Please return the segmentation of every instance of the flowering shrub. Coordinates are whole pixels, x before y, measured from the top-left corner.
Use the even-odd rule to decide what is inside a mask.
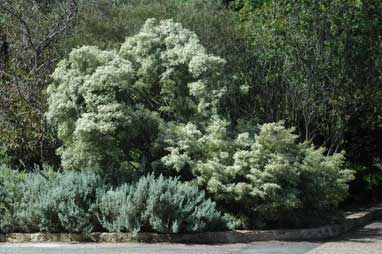
[[[183,28],[181,24],[168,20],[158,22],[153,19],[149,19],[138,34],[128,38],[118,51],[102,51],[95,47],[87,46],[73,50],[67,59],[60,62],[52,76],[55,81],[48,87],[49,107],[47,119],[58,128],[58,135],[64,145],[57,151],[61,156],[64,169],[92,168],[104,170],[108,168],[136,169],[142,167],[142,161],[150,161],[149,149],[158,132],[159,125],[164,120],[187,121],[197,116],[201,117],[215,111],[219,96],[224,93],[218,82],[219,71],[225,61],[218,57],[208,54],[194,33]]]
[[[311,144],[297,142],[298,135],[293,134],[293,129],[286,129],[282,123],[272,123],[261,126],[259,135],[252,136],[248,133],[242,133],[231,139],[227,130],[228,123],[216,118],[204,129],[193,124],[177,125],[169,129],[162,139],[168,143],[168,154],[161,159],[164,165],[179,172],[190,170],[199,186],[205,188],[214,198],[229,209],[231,204],[237,204],[238,210],[244,211],[257,220],[280,221],[297,211],[302,210],[315,213],[336,208],[347,195],[348,187],[347,183],[353,179],[353,172],[344,167],[344,155],[340,153],[331,156],[325,155],[323,147],[317,149]]]
[[[68,59],[61,61],[52,76],[54,81],[48,88],[49,101],[48,120],[57,127],[59,138],[64,142],[57,152],[61,155],[63,169],[94,169],[110,175],[129,173],[137,178],[151,171],[156,171],[179,175],[187,180],[191,179],[202,189],[207,191],[220,207],[230,213],[225,216],[231,225],[250,224],[251,220],[260,221],[277,221],[289,220],[299,212],[308,213],[327,211],[336,207],[346,198],[349,181],[353,178],[353,172],[344,168],[344,154],[325,155],[324,148],[316,148],[311,144],[297,142],[298,136],[293,133],[293,129],[286,129],[281,122],[261,125],[259,135],[254,135],[254,124],[238,118],[236,129],[220,115],[220,98],[226,94],[225,82],[221,82],[221,71],[225,61],[219,57],[208,54],[194,33],[171,20],[157,21],[149,18],[139,33],[126,39],[118,51],[103,51],[95,47],[85,46],[72,51]],[[198,231],[204,229],[202,224],[184,228],[176,213],[172,218],[163,218],[169,214],[153,209],[150,216],[144,212],[150,208],[150,199],[156,195],[144,196],[155,186],[165,193],[179,194],[177,188],[169,189],[165,186],[175,186],[174,182],[142,178],[136,187],[124,187],[108,194],[100,201],[103,226],[114,231],[124,230],[129,231],[139,230],[141,226],[161,232]],[[114,202],[116,207],[126,198],[130,207],[120,206],[122,210],[110,211]],[[153,183],[140,191],[131,190],[141,186],[145,181]],[[174,205],[173,201],[164,199],[169,207]],[[178,207],[174,206],[174,211],[183,211]],[[192,218],[186,224],[199,219]]]

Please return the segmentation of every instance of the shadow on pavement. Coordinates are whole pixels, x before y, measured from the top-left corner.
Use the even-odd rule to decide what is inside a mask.
[[[382,239],[382,221],[378,222],[376,222],[369,225],[365,227],[359,229],[354,232],[350,233],[344,235],[341,240],[344,241],[349,241],[363,243],[368,243],[372,242],[381,241]]]

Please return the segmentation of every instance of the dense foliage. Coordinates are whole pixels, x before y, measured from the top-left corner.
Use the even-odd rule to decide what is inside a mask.
[[[82,232],[87,233],[105,228],[108,232],[118,232],[122,231],[137,232],[141,230],[157,232],[191,232],[224,228],[224,221],[215,208],[215,203],[205,197],[204,192],[199,192],[198,188],[185,183],[181,183],[176,178],[166,179],[162,177],[156,178],[152,175],[142,178],[135,184],[121,186],[113,190],[100,179],[99,175],[93,172],[65,172],[61,173],[50,170],[26,174],[12,171],[4,167],[0,171],[1,190],[0,209],[0,232]]]
[[[153,231],[165,233],[194,232],[217,229],[224,229],[224,223],[220,215],[215,208],[215,203],[210,200],[205,198],[205,194],[199,191],[197,187],[182,183],[175,178],[166,179],[162,176],[155,178],[153,174],[140,179],[135,185],[123,185],[114,190],[109,190],[100,197],[97,206],[99,210],[99,215],[102,226],[111,232],[130,231],[130,232],[145,231]]]
[[[239,228],[287,226],[305,226],[329,215],[347,202],[367,202],[380,200],[382,196],[382,29],[382,2],[375,0],[325,0],[321,1],[251,0],[61,0],[46,1],[0,0],[0,165],[4,165],[0,177],[0,230],[5,231],[48,231],[89,232],[93,230],[125,231],[190,232],[215,229],[216,222],[220,220],[219,209],[228,228]],[[37,170],[50,165],[65,172]],[[171,207],[171,213],[161,206]]]
[[[0,0],[0,144],[6,144],[9,155],[11,155],[13,163],[22,167],[33,167],[33,163],[57,163],[57,158],[53,155],[57,144],[54,138],[54,133],[46,124],[44,116],[46,109],[46,89],[50,81],[49,77],[59,59],[62,58],[61,49],[58,45],[60,40],[68,34],[78,14],[78,0],[56,0],[48,1]]]
[[[13,197],[12,202],[6,202],[8,209],[12,216],[2,220],[7,226],[2,225],[0,231],[5,232],[12,232],[16,231],[29,232],[35,232],[39,231],[48,232],[90,232],[97,224],[96,217],[93,210],[95,205],[96,195],[96,191],[103,187],[100,177],[94,173],[78,173],[74,172],[58,173],[51,171],[46,171],[27,174],[21,174],[13,173],[15,179],[22,179],[12,186],[6,185],[6,190],[11,190],[18,195]],[[1,172],[2,176],[6,175],[7,170]]]
[[[310,143],[297,143],[298,136],[293,133],[293,129],[285,129],[282,123],[263,124],[258,135],[252,136],[247,132],[241,133],[236,137],[230,138],[227,132],[228,123],[215,118],[206,128],[201,130],[192,124],[177,126],[169,130],[164,139],[168,141],[170,146],[166,148],[171,153],[161,158],[165,165],[181,173],[189,170],[196,178],[197,184],[206,190],[229,211],[236,215],[243,214],[250,218],[255,218],[255,224],[264,220],[287,224],[295,221],[298,216],[302,216],[301,212],[313,217],[323,212],[337,207],[347,196],[348,187],[347,183],[353,179],[352,171],[345,169],[343,154],[335,154],[327,157],[323,148],[316,149]]]
[[[14,222],[14,207],[17,205],[21,198],[21,193],[19,189],[21,183],[22,183],[26,176],[15,171],[10,170],[6,165],[0,165],[0,231],[8,231],[13,228]]]
[[[213,112],[216,107],[217,101],[222,92],[216,77],[224,59],[207,54],[195,34],[170,20],[160,22],[159,26],[155,20],[148,20],[138,34],[128,38],[119,51],[102,51],[95,47],[82,47],[71,52],[68,60],[61,61],[53,75],[54,83],[48,88],[49,100],[48,120],[58,126],[58,136],[65,144],[57,151],[61,154],[63,169],[94,168],[121,168],[126,169],[138,167],[133,163],[150,160],[151,155],[147,152],[157,135],[161,119],[186,121],[200,115],[204,116],[208,112]]]
[[[382,20],[380,16],[382,5],[381,1],[368,0],[362,1],[334,0],[320,1],[262,1],[261,8],[253,4],[260,1],[238,1],[242,3],[240,17],[253,48],[253,53],[257,60],[258,76],[249,94],[258,103],[250,104],[250,108],[256,106],[255,113],[265,121],[274,121],[285,120],[288,125],[296,127],[299,134],[306,139],[327,147],[329,153],[343,149],[347,150],[347,159],[357,166],[357,169],[364,168],[360,173],[356,182],[357,186],[353,185],[353,193],[364,193],[361,198],[368,199],[373,196],[378,197],[380,187],[374,188],[374,192],[365,191],[366,182],[362,180],[363,176],[377,178],[382,169],[378,164],[381,159],[382,130],[381,119],[382,86],[381,81],[382,71],[381,58],[382,54],[381,31]]]

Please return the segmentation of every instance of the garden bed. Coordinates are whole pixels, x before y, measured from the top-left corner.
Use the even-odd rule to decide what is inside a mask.
[[[210,244],[219,243],[243,243],[257,241],[280,240],[319,240],[338,236],[350,230],[364,225],[370,222],[374,219],[382,216],[382,204],[359,212],[354,212],[348,215],[342,224],[325,225],[321,227],[302,229],[256,230],[245,230],[218,232],[209,232],[189,234],[168,234],[146,233],[139,233],[135,234],[129,233],[105,233],[97,232],[88,234],[64,233],[22,233],[0,234],[0,242],[11,242],[15,243],[22,242],[147,242],[152,243],[165,242],[188,243],[206,243]]]

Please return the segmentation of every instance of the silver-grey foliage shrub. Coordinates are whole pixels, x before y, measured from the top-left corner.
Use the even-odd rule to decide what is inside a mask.
[[[93,211],[97,190],[103,186],[101,179],[97,174],[90,172],[83,173],[73,172],[66,172],[58,185],[54,188],[49,196],[50,196],[54,205],[58,212],[58,216],[62,227],[69,232],[90,232],[97,224]]]
[[[215,203],[205,197],[205,193],[199,191],[197,187],[185,183],[181,183],[177,178],[165,178],[162,176],[155,178],[153,174],[139,179],[137,184],[131,186],[124,185],[114,190],[110,190],[100,196],[97,203],[100,222],[104,228],[111,232],[128,231],[128,232],[149,231],[154,231],[162,233],[194,232],[210,230],[215,230],[221,220],[220,213],[216,210]]]
[[[96,198],[97,189],[102,188],[103,184],[100,178],[97,174],[90,172],[72,172],[56,173],[49,171],[47,172],[30,174],[22,187],[24,192],[22,200],[16,210],[16,215],[19,225],[20,230],[25,231],[29,231],[58,232],[62,231],[71,232],[91,232],[98,224],[93,210]]]
[[[20,173],[11,169],[5,165],[0,165],[0,232],[4,232],[6,233],[14,230],[15,226],[14,214],[15,208],[14,210],[15,205],[20,201],[22,194],[19,187],[25,178],[25,174]]]
[[[60,182],[61,175],[51,170],[45,170],[43,171],[38,171],[28,174],[24,182],[19,186],[23,194],[21,200],[15,207],[15,216],[17,223],[17,230],[24,232],[36,232],[41,230],[43,231],[56,232],[61,230],[61,228],[57,212],[54,207],[50,197],[51,190]]]
[[[125,184],[113,190],[106,191],[106,186],[99,175],[93,172],[75,172],[71,171],[57,172],[50,170],[37,171],[30,173],[22,173],[6,168],[1,168],[0,173],[0,232],[83,232],[87,233],[104,228],[111,232],[126,231],[130,232],[145,231],[152,231],[164,233],[193,232],[208,230],[213,230],[222,225],[222,219],[213,202],[205,196],[204,192],[199,192],[198,188],[189,184],[179,182],[177,178],[165,178],[161,176],[157,178],[152,175],[141,177],[139,181],[132,185]]]

